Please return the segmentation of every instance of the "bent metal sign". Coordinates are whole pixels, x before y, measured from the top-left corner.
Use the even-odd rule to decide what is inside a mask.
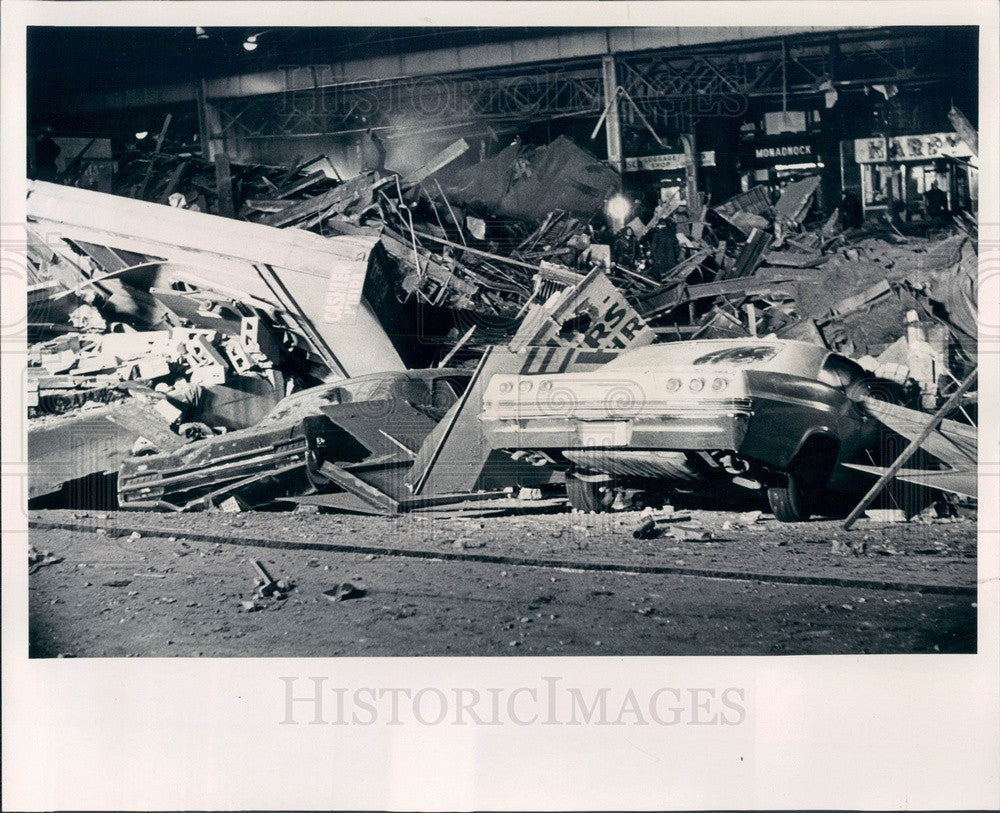
[[[936,133],[932,134],[894,137],[888,140],[888,159],[887,155],[887,139],[883,137],[860,139],[855,140],[855,155],[857,163],[876,163],[888,161],[925,161],[945,157],[966,158],[972,156],[972,151],[964,141],[955,133]]]

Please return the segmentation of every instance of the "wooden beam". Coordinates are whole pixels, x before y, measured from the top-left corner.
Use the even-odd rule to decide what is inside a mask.
[[[165,118],[160,132],[157,137],[154,151],[149,158],[149,162],[140,187],[137,193],[136,197],[140,199],[144,199],[147,188],[152,176],[156,161],[160,156],[161,148],[166,136],[166,134],[172,119],[172,114],[168,113]]]
[[[374,178],[370,175],[361,175],[327,192],[296,204],[266,218],[262,222],[266,225],[277,227],[285,226],[296,222],[324,210],[329,210],[328,214],[333,214],[346,208],[367,190],[374,189]]]
[[[462,155],[469,149],[469,145],[465,140],[460,138],[435,156],[422,166],[406,175],[401,183],[409,187],[420,183],[425,179]]]
[[[230,161],[227,153],[221,152],[215,156],[215,172],[218,215],[229,218],[235,217]]]

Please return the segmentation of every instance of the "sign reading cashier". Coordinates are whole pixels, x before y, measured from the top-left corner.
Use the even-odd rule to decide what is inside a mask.
[[[895,137],[889,140],[888,160],[886,154],[887,139],[880,137],[855,140],[855,155],[857,163],[879,163],[888,161],[926,161],[944,157],[967,158],[972,156],[972,151],[956,133],[936,133],[932,134]]]

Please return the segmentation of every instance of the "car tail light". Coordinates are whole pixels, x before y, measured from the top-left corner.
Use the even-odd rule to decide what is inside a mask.
[[[532,388],[532,382],[524,380],[519,383],[519,391],[523,393],[529,392]]]
[[[722,377],[718,377],[713,380],[712,387],[713,391],[722,391],[727,388],[729,383],[727,378]]]
[[[512,384],[509,382],[502,382],[499,387],[499,393],[504,394],[511,392],[512,388]]]
[[[669,378],[666,383],[666,387],[667,391],[671,392],[675,392],[680,389],[681,385],[680,379],[676,378]]]
[[[689,383],[689,387],[692,392],[699,392],[704,389],[705,383],[704,379],[700,378],[692,378]]]

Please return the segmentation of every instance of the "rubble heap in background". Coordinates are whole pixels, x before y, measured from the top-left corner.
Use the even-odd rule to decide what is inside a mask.
[[[941,400],[940,384],[958,378],[975,362],[976,223],[966,217],[933,233],[904,236],[893,222],[843,231],[836,214],[825,220],[813,213],[818,178],[788,184],[776,201],[758,187],[713,207],[700,196],[686,205],[676,196],[610,230],[605,224],[605,203],[622,189],[619,175],[564,137],[542,148],[515,144],[476,164],[461,139],[406,175],[374,170],[343,180],[325,155],[288,167],[246,166],[157,151],[124,163],[113,180],[115,196],[34,181],[29,185],[29,413],[33,418],[32,461],[58,451],[84,419],[100,419],[127,435],[106,454],[85,453],[32,486],[32,497],[65,496],[67,484],[110,474],[135,449],[168,451],[179,443],[255,426],[283,397],[326,381],[442,364],[484,364],[496,345],[524,348],[546,345],[613,351],[654,341],[769,335],[814,342],[853,356],[878,375],[917,387],[927,410]],[[485,454],[475,470],[447,479],[449,491],[481,486]],[[425,454],[412,448],[406,463],[419,470]],[[443,443],[428,423],[427,443]],[[468,447],[452,452],[457,460],[469,459]],[[416,494],[424,483],[411,471]],[[443,426],[462,422],[450,413]]]

